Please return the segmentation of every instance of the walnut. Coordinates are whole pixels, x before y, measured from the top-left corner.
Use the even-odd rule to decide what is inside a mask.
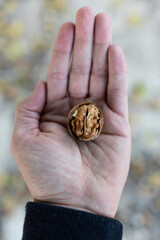
[[[102,112],[100,108],[90,101],[76,105],[74,108],[72,108],[68,115],[68,121],[67,119],[69,133],[75,138],[80,141],[82,141],[86,142],[94,140],[101,132],[102,130],[104,119],[103,121],[103,116]]]

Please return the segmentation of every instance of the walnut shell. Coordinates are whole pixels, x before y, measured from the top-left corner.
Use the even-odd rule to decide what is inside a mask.
[[[72,108],[68,115],[67,124],[70,135],[80,141],[86,142],[94,140],[101,132],[103,127],[104,119],[103,114],[100,108],[92,102],[91,101],[87,101],[79,104]]]

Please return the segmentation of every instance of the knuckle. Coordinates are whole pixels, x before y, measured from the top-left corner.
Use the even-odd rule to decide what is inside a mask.
[[[49,81],[50,80],[54,80],[52,79],[59,81],[57,82],[62,81],[65,79],[66,79],[67,75],[65,72],[60,72],[56,71],[56,72],[49,73],[47,77]]]
[[[92,70],[92,76],[99,78],[106,78],[107,76],[107,72],[105,68],[102,68],[98,67]]]
[[[29,135],[24,133],[22,129],[18,129],[15,131],[14,132],[11,139],[11,151],[12,153],[16,151],[20,151],[24,150],[24,149],[27,145],[30,138]]]
[[[19,146],[20,141],[21,143],[21,136],[18,131],[16,133],[14,132],[11,139],[11,150],[12,154]]]
[[[29,104],[27,103],[27,99],[24,100],[18,104],[16,110],[16,112],[19,116],[19,114],[23,116],[23,115],[26,116],[28,114],[29,110],[28,111]]]
[[[88,75],[90,71],[90,66],[88,66],[81,64],[77,64],[79,65],[72,65],[71,69],[71,73],[75,74],[84,75]]]
[[[74,88],[70,89],[69,93],[70,91],[70,96],[77,98],[80,98],[88,96],[87,95],[87,90],[85,91],[79,88]]]
[[[124,89],[118,88],[116,88],[112,90],[112,94],[117,97],[122,97],[126,96],[127,92],[127,89],[122,88]]]
[[[22,111],[23,107],[23,102],[22,102],[18,104],[16,109],[16,113],[17,111],[18,113]]]
[[[121,79],[126,78],[127,74],[128,74],[127,70],[122,72],[115,71],[111,72],[110,77],[114,78],[118,78]]]

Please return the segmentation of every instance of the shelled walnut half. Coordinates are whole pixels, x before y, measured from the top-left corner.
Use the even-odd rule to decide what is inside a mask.
[[[72,108],[68,115],[67,123],[69,132],[71,135],[72,136],[77,139],[77,140],[86,142],[94,140],[101,132],[102,130],[104,121],[103,114],[100,108],[90,101],[88,102],[84,102],[75,106],[76,107]]]

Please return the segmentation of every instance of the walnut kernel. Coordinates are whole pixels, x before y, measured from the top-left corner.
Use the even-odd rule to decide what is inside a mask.
[[[101,110],[100,109],[100,108],[90,101],[89,102],[85,102],[77,105],[73,108],[71,110],[69,113],[68,118],[68,129],[70,134],[75,138],[81,141],[83,141],[85,142],[94,140],[100,133],[102,129],[103,125],[103,115]]]

